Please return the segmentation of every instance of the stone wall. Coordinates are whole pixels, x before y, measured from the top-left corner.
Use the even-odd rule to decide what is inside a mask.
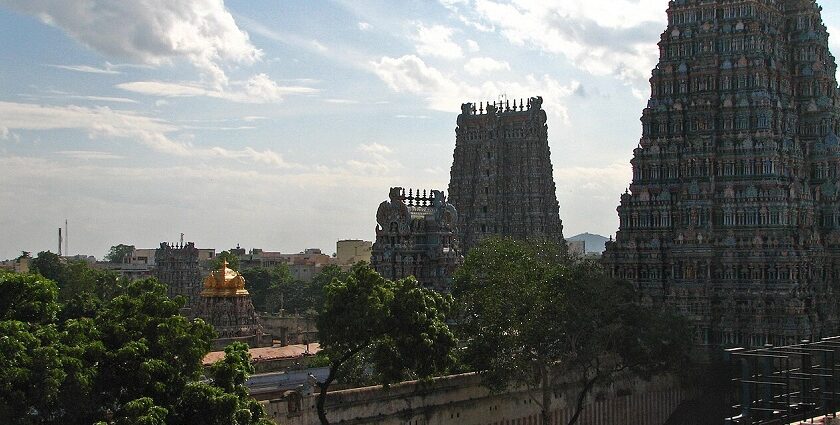
[[[282,313],[278,315],[263,314],[260,317],[264,332],[272,335],[275,339],[279,339],[281,345],[300,344],[309,343],[317,341],[317,328],[315,316]]]
[[[539,424],[540,408],[526,389],[513,390],[503,394],[493,394],[481,385],[481,378],[473,373],[439,378],[430,383],[414,381],[394,385],[387,389],[380,387],[370,387],[331,392],[327,401],[328,418],[335,424],[428,425],[448,424],[471,425],[496,424],[500,425]],[[636,379],[629,379],[596,389],[587,400],[585,409],[578,421],[578,425],[662,425],[682,402],[694,396],[693,391],[679,387],[674,379],[665,377],[647,382]],[[312,394],[302,396],[297,392],[288,392],[285,397],[264,402],[267,412],[278,424],[289,425],[317,424],[318,420],[315,408],[316,396]],[[571,384],[559,392],[553,402],[554,408],[552,424],[566,424],[573,413],[577,387]]]

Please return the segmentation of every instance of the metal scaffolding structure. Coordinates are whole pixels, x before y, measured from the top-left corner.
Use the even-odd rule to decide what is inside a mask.
[[[780,347],[766,346],[760,349],[735,348],[726,351],[731,367],[732,385],[732,416],[726,419],[726,425],[781,425],[818,416],[835,417],[835,413],[840,409],[840,344],[840,335],[813,342],[805,340],[800,344]]]

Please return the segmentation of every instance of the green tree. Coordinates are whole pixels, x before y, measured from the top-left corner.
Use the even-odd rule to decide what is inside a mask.
[[[294,298],[290,293],[294,283],[296,283],[287,265],[283,264],[269,268],[262,267],[246,268],[241,272],[246,281],[246,287],[251,295],[256,310],[261,311],[273,312],[281,307],[281,299],[285,305],[289,298]]]
[[[59,308],[55,283],[40,276],[0,272],[0,322],[0,418],[15,418],[13,423],[26,424],[42,423],[41,418],[47,417],[56,409],[61,384],[65,377],[59,350],[59,335],[54,324]]]
[[[223,260],[227,261],[227,267],[232,270],[239,271],[240,265],[240,260],[238,256],[234,254],[229,251],[222,251],[216,255],[216,257],[211,260],[211,265],[213,269],[218,269],[221,267]]]
[[[38,253],[37,257],[32,260],[32,267],[33,271],[38,273],[47,278],[56,281],[63,279],[64,265],[60,257],[56,254],[49,251],[43,251]]]
[[[588,395],[596,385],[608,382],[624,370],[646,377],[657,372],[666,370],[685,360],[691,343],[691,335],[684,321],[674,314],[642,305],[631,285],[608,278],[596,262],[571,258],[559,244],[545,242],[537,243],[494,238],[487,240],[471,251],[462,267],[456,272],[453,290],[462,320],[458,327],[466,343],[465,358],[475,370],[480,370],[488,386],[495,390],[502,390],[510,385],[526,385],[536,392],[535,401],[541,408],[543,423],[549,423],[553,393],[571,376],[579,381],[579,390],[570,424],[576,423]]]
[[[127,262],[130,258],[136,247],[132,245],[121,244],[117,244],[119,245],[112,246],[109,251],[105,256],[104,259],[109,262],[116,263],[122,263]]]
[[[165,286],[151,278],[117,286],[112,296],[103,298],[95,290],[86,292],[96,299],[90,313],[81,316],[64,314],[55,283],[39,275],[0,273],[0,290],[4,295],[0,300],[0,418],[10,418],[10,424],[164,424],[173,425],[207,423],[218,424],[254,425],[267,423],[261,406],[246,394],[244,381],[252,371],[246,346],[238,345],[231,348],[225,360],[208,371],[209,381],[203,382],[201,360],[208,351],[214,334],[212,328],[200,320],[191,321],[177,314],[185,300],[167,298]],[[67,273],[64,279],[86,279],[87,273]],[[67,284],[85,287],[85,283],[71,282]]]
[[[225,348],[225,357],[211,366],[207,373],[210,383],[189,383],[177,408],[179,424],[200,425],[208,424],[227,425],[270,425],[274,423],[266,418],[261,405],[249,396],[245,383],[247,379],[254,371],[247,345],[236,342]],[[208,419],[207,412],[212,412]]]
[[[378,382],[384,385],[415,376],[425,378],[446,369],[452,360],[452,350],[455,345],[455,340],[444,319],[452,306],[450,297],[422,287],[414,278],[408,278],[393,282],[383,278],[367,264],[359,264],[353,268],[345,280],[334,280],[327,285],[324,309],[318,316],[318,326],[321,346],[329,361],[330,372],[324,382],[319,383],[320,392],[316,403],[319,419],[323,425],[329,425],[325,410],[325,400],[330,385],[341,376],[347,364],[360,355],[369,355],[373,374]]]
[[[319,312],[323,311],[325,300],[325,290],[326,286],[336,280],[343,281],[349,277],[349,273],[342,270],[338,265],[327,265],[316,275],[308,286],[306,296],[312,310]]]

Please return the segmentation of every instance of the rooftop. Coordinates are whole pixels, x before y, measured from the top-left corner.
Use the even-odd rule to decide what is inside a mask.
[[[251,348],[249,352],[254,363],[290,359],[294,359],[317,354],[321,349],[319,343],[310,343],[307,355],[307,346],[303,344],[271,347]],[[225,355],[224,351],[215,351],[207,354],[204,358],[202,362],[204,366],[208,366],[218,361],[223,359]]]

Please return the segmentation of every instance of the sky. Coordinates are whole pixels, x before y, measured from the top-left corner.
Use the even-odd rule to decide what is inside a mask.
[[[392,186],[426,189],[447,189],[454,146],[456,119],[462,103],[542,96],[549,119],[549,143],[565,236],[586,232],[610,235],[619,227],[615,208],[631,177],[629,162],[641,134],[639,119],[649,93],[648,77],[657,60],[657,42],[666,24],[667,0],[73,0],[0,0],[0,137],[0,259],[17,257],[21,251],[57,250],[57,229],[69,220],[69,254],[104,255],[110,246],[123,243],[151,249],[163,241],[177,241],[181,233],[202,248],[228,249],[236,246],[291,252],[317,247],[331,255],[338,239],[374,239],[375,211]],[[840,3],[823,1],[823,19],[833,35],[840,26]],[[840,53],[840,41],[831,37],[832,51]]]

